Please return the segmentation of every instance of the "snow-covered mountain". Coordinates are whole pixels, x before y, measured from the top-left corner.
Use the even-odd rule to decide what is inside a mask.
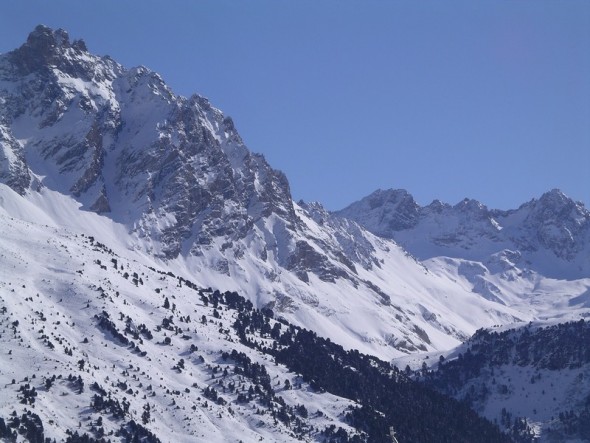
[[[590,440],[590,323],[582,321],[557,324],[543,323],[531,323],[511,329],[480,330],[466,343],[447,355],[426,365],[419,376],[427,383],[469,404],[482,415],[499,424],[503,429],[515,429],[524,434],[540,436],[540,442],[561,441],[576,442]]]
[[[50,437],[66,440],[66,430],[142,433],[129,421],[96,425],[101,408],[116,416],[127,403],[126,418],[140,422],[144,410],[158,417],[145,428],[170,441],[196,441],[324,439],[323,428],[342,427],[350,438],[366,436],[363,425],[381,433],[389,427],[382,417],[399,416],[403,412],[376,408],[375,398],[363,399],[363,393],[350,391],[352,372],[360,372],[358,351],[389,361],[412,353],[445,351],[459,345],[479,328],[537,320],[568,321],[590,316],[590,215],[586,209],[555,190],[512,211],[495,211],[469,199],[453,207],[437,202],[421,209],[406,191],[380,191],[336,214],[329,213],[318,203],[293,202],[286,177],[245,146],[232,121],[201,96],[178,97],[157,74],[144,67],[127,69],[109,57],[92,55],[82,40],[71,41],[66,31],[38,26],[19,49],[0,55],[0,295],[4,346],[0,384],[11,392],[2,398],[0,409],[5,418],[16,401],[24,400],[51,428]],[[246,334],[238,307],[211,308],[207,288],[239,292],[256,308],[275,312],[269,327],[279,324],[309,330],[333,341],[324,343],[339,371],[350,367],[342,379],[350,381],[335,397],[315,396],[331,382],[288,359],[270,332],[252,322]],[[261,414],[234,391],[220,405],[210,388],[226,365],[218,353],[244,352],[250,361],[265,365],[272,379],[307,380],[311,388],[273,398],[278,392],[256,393],[259,402],[279,403]],[[383,377],[393,377],[385,363],[367,357],[366,368],[379,367]],[[296,414],[298,404],[312,405],[319,412],[311,418]],[[40,389],[32,374],[44,377],[43,395],[31,395],[31,388]],[[411,441],[419,441],[417,427],[401,432]],[[58,395],[69,396],[66,411],[57,409]],[[17,418],[25,423],[36,420],[21,407]],[[341,358],[330,342],[352,351]],[[357,405],[362,412],[347,415],[347,407]],[[201,359],[187,346],[194,343],[201,350]],[[245,359],[233,357],[230,365],[244,365]],[[142,372],[147,357],[152,370]],[[54,381],[52,367],[63,376]],[[234,385],[247,381],[229,377]],[[103,403],[93,404],[95,392]],[[101,386],[88,390],[94,380]]]
[[[230,119],[198,95],[187,98],[175,95],[158,75],[143,67],[126,69],[108,57],[91,55],[82,40],[71,41],[65,31],[38,26],[21,47],[0,57],[1,182],[5,209],[30,221],[43,220],[52,225],[67,226],[121,245],[151,257],[206,286],[243,291],[258,306],[269,305],[296,324],[310,328],[347,346],[387,358],[407,352],[450,348],[482,326],[528,319],[532,316],[481,297],[474,297],[470,287],[455,282],[451,277],[432,274],[394,242],[378,238],[352,222],[333,217],[318,204],[297,204],[292,201],[286,176],[270,167],[263,157],[248,151]]]
[[[158,75],[143,67],[128,70],[107,57],[98,57],[88,53],[82,41],[69,42],[67,32],[39,26],[30,34],[26,43],[16,50],[4,55],[1,62],[4,181],[21,194],[38,184],[31,177],[37,177],[43,186],[74,197],[86,210],[108,214],[113,220],[131,225],[138,236],[154,242],[152,253],[168,258],[176,257],[182,253],[198,254],[211,245],[214,237],[223,237],[226,242],[243,238],[251,227],[263,217],[275,214],[287,223],[297,223],[287,181],[283,174],[272,169],[261,156],[251,154],[244,146],[231,121],[210,105],[207,100],[196,95],[188,99],[174,95]]]
[[[403,190],[379,190],[333,215],[355,221],[377,235],[394,240],[433,272],[467,284],[472,291],[491,301],[512,307],[523,313],[527,312],[536,318],[561,318],[586,307],[585,295],[590,287],[590,213],[582,203],[573,201],[558,190],[552,190],[514,210],[491,210],[479,202],[466,199],[454,206],[436,201],[425,207],[420,207],[409,193]]]
[[[512,440],[464,405],[413,382],[387,362],[343,348],[323,338],[274,317],[269,309],[258,310],[240,294],[203,288],[163,267],[134,259],[133,252],[106,244],[94,237],[41,223],[31,223],[7,215],[0,209],[2,240],[0,244],[0,382],[0,441],[89,443],[118,442],[298,442],[389,442],[389,428],[393,426],[402,442],[453,441],[458,434],[464,441],[507,442]]]
[[[491,272],[502,272],[513,266],[538,272],[544,276],[562,279],[590,277],[590,213],[581,202],[575,202],[556,188],[514,210],[491,210],[478,201],[466,199],[453,206],[437,200],[424,207],[419,206],[406,190],[379,190],[339,211],[335,215],[353,220],[377,235],[395,240],[413,255],[421,260],[442,256],[489,263]]]

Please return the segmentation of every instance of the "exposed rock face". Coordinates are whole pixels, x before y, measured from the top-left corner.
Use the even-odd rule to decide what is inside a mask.
[[[4,182],[17,192],[22,195],[29,186],[31,179],[24,156],[24,151],[21,145],[14,138],[6,127],[0,125],[0,182]]]
[[[250,234],[266,243],[259,253],[262,258],[293,272],[304,282],[309,282],[309,273],[316,274],[322,281],[333,282],[341,278],[357,282],[355,261],[368,268],[378,262],[371,256],[371,246],[355,223],[336,221],[319,205],[305,205],[300,210],[324,218],[330,234],[321,238],[307,231],[295,209],[287,179],[283,173],[272,168],[261,155],[249,152],[231,119],[212,106],[206,98],[196,95],[187,98],[175,95],[159,75],[144,67],[127,69],[108,58],[90,54],[82,41],[70,42],[67,32],[39,25],[21,47],[0,57],[0,99],[4,105],[0,110],[1,123],[0,179],[22,195],[34,182],[72,196],[82,204],[83,209],[100,213],[128,226],[131,233],[153,244],[149,253],[168,259],[180,256],[201,256],[209,250],[222,252],[212,266],[222,274],[229,275],[230,262],[239,261],[244,254],[243,240]]]
[[[63,29],[55,31],[40,25],[29,36],[25,45],[0,57],[0,78],[3,84],[0,94],[4,106],[0,109],[0,118],[24,154],[21,183],[27,173],[48,176],[43,185],[69,191],[89,206],[100,198],[102,202],[96,203],[99,210],[106,210],[102,173],[108,142],[105,137],[112,139],[120,123],[118,119],[118,107],[112,88],[113,81],[122,72],[120,66],[108,59],[101,59],[87,53],[83,42],[70,43],[68,35]],[[3,149],[17,150],[17,145],[2,142]],[[21,193],[25,192],[22,187],[16,191]]]
[[[526,217],[519,238],[523,238],[532,233],[532,248],[537,249],[544,248],[552,251],[556,256],[566,260],[572,260],[577,254],[588,247],[590,228],[590,212],[580,203],[574,202],[559,190],[555,189],[542,195],[539,200],[534,200],[522,206],[517,212],[526,213]]]
[[[81,69],[79,64],[67,58],[64,58],[64,54],[70,50],[74,51],[79,55],[86,51],[85,43],[80,40],[70,44],[68,33],[62,29],[54,30],[42,25],[38,25],[29,35],[26,43],[16,50],[12,52],[11,60],[20,75],[25,76],[35,72],[44,70],[51,66],[55,66],[61,71],[73,77],[81,77],[87,75],[87,70]]]
[[[242,238],[257,221],[274,213],[284,219],[291,230],[296,230],[298,221],[293,208],[288,181],[282,173],[271,168],[263,157],[248,151],[230,119],[211,106],[205,98],[196,95],[187,99],[173,94],[158,75],[143,67],[127,70],[107,57],[98,57],[88,53],[82,41],[70,42],[67,32],[39,25],[29,36],[25,44],[0,58],[0,79],[3,83],[1,121],[0,179],[21,194],[25,192],[33,175],[44,176],[43,185],[73,195],[89,210],[109,214],[114,219],[133,226],[138,235],[152,237],[162,255],[170,259],[188,251],[197,254],[217,237],[226,237],[226,242]],[[162,227],[154,230],[154,223]]]

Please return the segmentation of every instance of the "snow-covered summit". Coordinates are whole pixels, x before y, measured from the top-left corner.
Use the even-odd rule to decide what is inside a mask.
[[[546,274],[526,274],[522,265],[536,249],[517,248],[502,236],[506,233],[534,245],[555,245],[563,231],[558,217],[554,228],[546,223],[550,218],[527,207],[501,215],[467,199],[454,207],[437,202],[421,209],[406,191],[379,191],[361,212],[374,223],[367,228],[384,237],[389,231],[404,234],[395,241],[376,236],[363,227],[367,220],[352,221],[329,213],[319,204],[294,203],[286,176],[247,148],[232,120],[198,94],[186,98],[175,94],[158,74],[144,67],[126,68],[110,58],[93,55],[80,40],[72,42],[65,31],[38,26],[20,48],[0,56],[0,205],[9,217],[52,226],[64,226],[133,252],[137,260],[157,263],[204,286],[243,292],[258,307],[272,306],[275,311],[297,325],[308,328],[343,345],[388,359],[403,353],[451,348],[480,327],[579,311],[567,305],[585,292],[585,282],[568,282],[557,291],[564,299],[528,306],[527,301],[546,292]],[[567,228],[575,242],[563,249],[563,256],[583,257],[577,238],[587,234],[587,212],[574,205],[568,212],[579,218]],[[525,221],[543,234],[542,241],[519,229]],[[432,254],[433,248],[470,252],[459,260],[452,253]],[[443,256],[435,262],[418,261]],[[560,258],[567,268],[571,262]],[[488,253],[482,257],[482,244]]]
[[[157,74],[144,67],[126,69],[107,57],[97,57],[87,52],[81,41],[70,42],[64,30],[55,31],[40,25],[29,36],[25,44],[0,58],[0,84],[2,136],[2,181],[22,195],[32,181],[59,192],[71,195],[88,210],[109,215],[112,219],[134,225],[138,234],[154,241],[156,251],[169,258],[178,256],[181,252],[209,245],[214,236],[225,235],[229,239],[243,237],[249,225],[273,212],[279,214],[291,224],[296,223],[288,182],[282,173],[271,168],[262,156],[250,153],[244,145],[231,120],[198,95],[187,98],[175,95]]]
[[[127,69],[111,59],[93,55],[81,44],[71,44],[66,32],[38,26],[21,47],[0,57],[0,177],[3,205],[13,215],[35,222],[41,220],[103,237],[148,257],[176,267],[205,286],[243,290],[259,307],[269,305],[298,324],[322,332],[346,345],[388,357],[419,348],[451,346],[479,325],[459,316],[430,325],[420,316],[418,327],[412,317],[423,314],[419,307],[407,312],[390,302],[398,292],[415,295],[428,312],[439,311],[440,301],[430,299],[422,282],[411,283],[412,289],[397,290],[387,277],[397,266],[408,275],[423,274],[423,268],[392,242],[378,239],[352,222],[338,220],[321,209],[296,205],[292,200],[286,176],[269,165],[263,157],[248,150],[231,120],[201,96],[182,97],[174,94],[159,75],[144,67]],[[490,323],[500,317],[513,318],[517,313],[491,307]]]
[[[466,199],[453,206],[436,201],[425,207],[418,206],[412,196],[403,190],[379,190],[339,211],[334,215],[354,220],[372,232],[383,237],[394,239],[416,257],[426,259],[441,256],[480,261],[486,261],[491,256],[505,250],[514,251],[523,257],[522,266],[558,278],[590,277],[590,213],[582,203],[575,202],[559,190],[554,189],[522,205],[517,209],[507,211],[490,209],[476,200]]]

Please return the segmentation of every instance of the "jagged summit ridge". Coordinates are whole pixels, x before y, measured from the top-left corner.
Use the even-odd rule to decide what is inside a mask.
[[[547,261],[555,263],[559,261],[570,264],[570,276],[590,276],[590,264],[588,258],[590,246],[590,213],[582,203],[575,202],[558,189],[553,189],[513,210],[502,210],[490,209],[476,200],[467,198],[453,206],[436,201],[425,207],[418,206],[410,194],[403,190],[379,190],[339,211],[335,215],[354,220],[375,234],[395,240],[419,258],[425,259],[440,255],[461,258],[483,260],[490,255],[506,249],[520,252],[534,269],[537,264],[546,272],[549,267]],[[547,251],[545,263],[537,263],[542,252]]]
[[[406,191],[379,191],[366,214],[381,214],[374,221],[388,221],[387,227],[415,234],[394,241],[373,235],[357,222],[331,214],[318,204],[293,203],[287,178],[246,147],[232,120],[198,94],[186,98],[175,94],[158,74],[143,66],[127,69],[108,57],[95,56],[80,44],[73,45],[66,33],[39,26],[24,45],[0,58],[0,200],[8,215],[33,222],[66,227],[93,236],[101,236],[151,263],[164,264],[204,286],[243,291],[258,308],[269,306],[289,320],[351,347],[389,359],[402,353],[450,348],[480,327],[531,319],[554,308],[551,300],[532,310],[514,303],[524,286],[500,287],[506,282],[488,278],[486,267],[491,261],[509,277],[530,257],[508,243],[499,251],[490,247],[509,229],[500,229],[496,213],[469,199],[453,207],[436,201],[422,209]],[[443,259],[437,267],[418,261],[424,258],[414,247],[425,221],[449,219],[453,221],[433,233],[436,247],[478,252],[474,245],[483,238],[491,254],[472,264]],[[567,301],[584,294],[583,282],[567,285],[565,301],[558,305],[559,312],[567,311]],[[545,289],[527,280],[527,300]],[[539,241],[524,235],[520,243]]]
[[[87,52],[86,43],[82,40],[75,40],[71,43],[67,31],[60,29],[55,30],[43,25],[38,25],[29,35],[26,42],[19,48],[12,52],[13,61],[22,74],[26,75],[49,65],[56,65],[63,69],[64,65],[63,55],[70,51],[75,54],[79,54]]]
[[[97,57],[87,52],[85,44],[79,41],[70,42],[67,32],[39,25],[29,36],[26,43],[19,48],[2,56],[0,73],[3,86],[2,139],[2,176],[4,181],[22,194],[33,176],[39,177],[44,186],[72,195],[89,210],[107,214],[115,220],[135,225],[140,236],[153,229],[147,225],[163,217],[169,220],[156,239],[167,257],[175,257],[183,251],[183,240],[206,246],[222,225],[243,234],[244,227],[271,213],[277,213],[291,224],[296,222],[288,182],[282,173],[271,168],[262,156],[250,153],[237,132],[232,120],[210,105],[206,99],[197,95],[187,98],[175,95],[157,74],[144,67],[126,69],[107,57]],[[195,223],[201,224],[200,233],[189,239]]]

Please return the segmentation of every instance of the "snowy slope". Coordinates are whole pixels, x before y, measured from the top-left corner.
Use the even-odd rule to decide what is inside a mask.
[[[531,323],[510,329],[500,328],[479,331],[467,342],[443,357],[423,360],[429,370],[421,373],[420,378],[439,389],[468,403],[482,415],[508,429],[513,428],[516,423],[526,423],[530,433],[538,438],[540,442],[558,441],[577,442],[590,440],[590,377],[590,328],[588,323],[583,320],[569,323],[541,322]]]
[[[140,237],[128,236],[124,226],[113,222],[109,218],[89,212],[80,212],[77,203],[70,198],[48,189],[22,197],[0,184],[0,200],[7,215],[31,222],[45,223],[50,226],[66,226],[89,235],[100,236],[105,242],[125,253],[132,253],[136,259],[148,265],[156,265],[197,282],[203,287],[212,287],[243,292],[258,306],[270,306],[282,316],[295,324],[312,329],[351,349],[356,349],[388,359],[404,353],[453,347],[483,324],[509,323],[521,318],[517,312],[474,295],[447,278],[435,276],[394,244],[367,234],[364,239],[373,251],[371,256],[377,262],[366,269],[358,264],[355,279],[342,278],[327,282],[310,273],[308,282],[303,281],[294,273],[269,264],[248,250],[261,246],[249,237],[239,244],[246,253],[238,259],[221,254],[222,246],[200,257],[184,257],[164,261],[145,253],[145,245]],[[319,252],[325,243],[335,242],[335,233],[322,228],[300,208],[298,212],[302,219],[317,236],[314,245]],[[221,273],[218,263],[226,259],[226,267]],[[251,236],[263,235],[255,229]]]
[[[380,190],[334,214],[356,221],[372,232],[385,238],[393,239],[421,261],[433,273],[453,280],[486,299],[515,309],[524,317],[543,319],[577,319],[587,306],[586,295],[590,287],[590,213],[582,203],[574,202],[558,190],[553,190],[511,211],[490,210],[477,201],[467,199],[454,206],[436,201],[425,207],[420,207],[405,190]]]
[[[221,358],[221,352],[244,352],[253,361],[265,366],[273,383],[281,381],[276,393],[290,406],[304,405],[310,411],[309,418],[302,418],[306,441],[315,439],[311,426],[321,430],[332,424],[350,429],[342,420],[343,412],[352,402],[326,394],[317,394],[304,383],[299,389],[283,390],[283,381],[288,378],[295,385],[297,377],[282,366],[269,362],[268,358],[240,344],[230,330],[236,313],[204,305],[199,292],[179,283],[178,279],[137,262],[121,257],[96,239],[64,229],[29,223],[0,214],[2,229],[0,283],[1,334],[0,385],[3,389],[0,404],[0,417],[6,418],[15,410],[20,418],[23,411],[29,410],[39,415],[45,426],[45,436],[59,441],[66,440],[66,429],[91,434],[100,416],[105,434],[116,432],[124,421],[132,419],[143,424],[163,441],[297,441],[294,430],[267,414],[255,415],[251,408],[263,408],[257,402],[241,404],[235,402],[239,391],[230,392],[229,384],[248,387],[256,383],[246,377],[234,374],[234,361]],[[90,387],[95,382],[122,406],[128,401],[128,412],[119,420],[111,410],[100,411],[90,406],[98,390]],[[203,397],[203,389],[214,387],[228,404],[222,404]],[[124,338],[119,337],[100,325],[100,318],[110,320]],[[37,391],[34,403],[26,403],[24,386],[28,384]],[[169,330],[161,326],[164,318],[172,319],[174,327]],[[144,333],[141,325],[154,335],[150,338]],[[163,307],[167,297],[171,305],[170,310]],[[149,407],[149,420],[141,417]],[[170,345],[164,345],[166,337],[171,339]]]
[[[0,245],[0,382],[0,440],[15,441],[44,441],[41,437],[63,441],[143,441],[147,442],[240,441],[341,441],[370,442],[386,440],[391,425],[405,441],[432,441],[433,435],[450,442],[459,431],[464,437],[485,435],[481,442],[510,442],[509,438],[465,406],[409,380],[388,363],[355,351],[347,352],[336,344],[254,308],[236,293],[223,293],[203,288],[163,268],[141,263],[146,257],[84,233],[11,217],[2,210],[0,216],[3,236]]]
[[[536,312],[520,312],[472,291],[472,286],[445,274],[446,268],[431,272],[393,242],[376,237],[354,223],[339,220],[315,204],[296,204],[291,199],[288,182],[282,173],[271,168],[262,157],[248,151],[231,121],[199,95],[187,98],[175,95],[157,74],[143,67],[126,69],[108,57],[98,57],[88,52],[82,41],[70,42],[67,32],[38,26],[22,47],[0,57],[0,89],[3,135],[0,146],[4,154],[3,205],[10,215],[30,221],[48,220],[47,224],[70,227],[92,236],[100,232],[111,244],[134,250],[148,262],[155,262],[205,286],[242,291],[259,307],[268,305],[294,323],[314,330],[342,344],[387,359],[411,352],[451,348],[482,326],[532,319]],[[579,285],[572,288],[572,296],[580,295]]]

